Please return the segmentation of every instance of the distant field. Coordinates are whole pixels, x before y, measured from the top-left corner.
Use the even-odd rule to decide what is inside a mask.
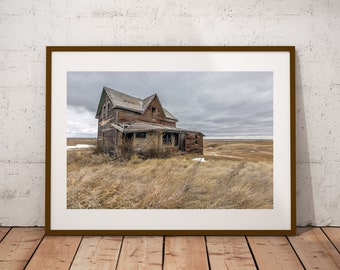
[[[273,145],[272,141],[238,141],[204,140],[204,156],[184,155],[176,156],[165,159],[155,159],[143,160],[135,156],[129,161],[114,160],[104,155],[95,155],[92,149],[84,150],[72,149],[67,151],[68,158],[67,162],[68,180],[67,184],[68,188],[67,201],[68,208],[84,209],[114,209],[118,208],[141,209],[149,208],[156,209],[269,209],[273,207]],[[96,139],[69,139],[67,143],[70,147],[79,144],[96,144]],[[206,162],[194,161],[198,157],[203,157]]]
[[[83,144],[96,145],[97,141],[97,139],[95,138],[67,138],[67,146],[76,146],[78,144]]]
[[[226,158],[239,160],[258,161],[267,161],[272,162],[273,154],[273,144],[272,140],[262,140],[252,141],[244,140],[246,141],[224,140],[204,140],[204,155],[222,157]]]

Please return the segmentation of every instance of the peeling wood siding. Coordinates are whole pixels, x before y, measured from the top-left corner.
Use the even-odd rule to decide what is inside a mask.
[[[117,114],[116,110],[113,109],[113,105],[107,95],[106,95],[104,100],[103,105],[100,111],[100,117],[98,120],[98,131],[97,144],[98,148],[103,150],[104,152],[113,154],[116,150],[116,141],[117,131],[113,129],[111,125],[112,123],[116,123],[117,119]],[[109,104],[109,111],[107,111],[107,107]],[[104,106],[105,106],[105,108],[106,112],[103,110]]]
[[[165,119],[165,115],[162,108],[160,103],[158,102],[157,98],[151,102],[146,110],[145,109],[144,115],[150,119],[154,119],[156,120],[161,119]],[[156,112],[154,113],[152,112],[152,108],[156,108]]]
[[[203,137],[200,133],[194,132],[187,132],[185,138],[185,152],[190,153],[204,154],[203,153]]]
[[[186,134],[182,133],[180,134],[179,135],[179,150],[184,151],[185,151],[185,135]]]
[[[111,131],[102,132],[101,135],[101,145],[104,151],[104,152],[108,153],[112,153],[112,155],[115,151],[115,143],[116,131],[114,130],[109,130]]]
[[[172,134],[172,143],[170,144],[163,144],[163,132],[156,131],[152,131],[150,132],[146,132],[146,137],[144,138],[138,138],[136,137],[136,133],[133,133],[133,136],[131,141],[134,152],[140,152],[147,151],[153,149],[160,149],[162,150],[167,149],[170,151],[179,150],[179,146],[175,146],[174,143],[174,134]],[[118,141],[117,145],[116,152],[117,155],[121,155],[121,149],[124,141],[122,132],[117,131],[118,137]]]
[[[137,138],[135,132],[134,134],[133,143],[132,141],[133,147],[133,149],[137,152],[141,152],[146,151],[151,149],[155,149],[159,148],[160,144],[160,142],[161,134],[158,132],[152,131],[154,132],[147,132],[145,138]]]
[[[176,127],[176,121],[174,120],[165,118],[162,107],[161,106],[157,100],[156,99],[151,102],[149,106],[144,113],[145,114],[136,113],[134,112],[121,109],[118,109],[119,113],[118,120],[117,120],[119,123],[135,121],[141,121],[154,123],[159,124],[164,124],[172,127]],[[154,113],[152,112],[152,108],[156,108],[156,112]]]
[[[99,113],[100,115],[99,121],[101,121],[107,119],[115,118],[115,114],[113,112],[113,105],[111,101],[107,95],[105,95],[104,101]],[[109,103],[109,114],[107,115],[105,115],[105,111],[103,110],[104,106],[107,111],[107,107]]]
[[[146,138],[137,138],[135,133],[134,135],[133,146],[135,150],[139,152],[140,151],[152,149],[159,147],[160,140],[160,136],[161,136],[159,132],[147,132],[146,134]]]

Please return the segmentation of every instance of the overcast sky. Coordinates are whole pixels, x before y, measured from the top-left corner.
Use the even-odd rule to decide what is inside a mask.
[[[208,137],[258,137],[273,136],[273,72],[267,72],[68,72],[67,77],[67,137],[97,137],[97,120],[95,116],[102,90],[104,86],[142,99],[153,94],[157,93],[163,106],[178,119],[177,127],[200,131]]]

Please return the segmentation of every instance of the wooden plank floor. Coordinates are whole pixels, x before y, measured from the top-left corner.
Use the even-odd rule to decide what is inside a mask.
[[[319,228],[315,227],[298,228],[298,235],[289,237],[255,236],[172,236],[138,237],[134,236],[90,237],[71,236],[63,237],[44,236],[44,228],[32,228],[0,227],[0,269],[8,270],[23,269],[61,269],[100,269],[125,270],[136,269],[162,269],[167,270],[178,269],[189,270],[194,269],[202,270],[245,269],[249,270],[260,269],[290,269],[311,269],[340,270],[340,228],[330,227]]]

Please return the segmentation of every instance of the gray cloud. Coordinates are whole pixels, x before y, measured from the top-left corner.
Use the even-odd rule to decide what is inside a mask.
[[[177,125],[184,128],[202,131],[206,136],[273,136],[273,72],[268,72],[68,72],[67,89],[67,106],[74,112],[85,109],[94,119],[103,86],[109,87],[127,94],[141,98],[157,93],[164,107],[176,116],[179,121]],[[68,123],[68,130],[72,130],[72,125]],[[73,112],[73,118],[77,117]],[[82,132],[77,130],[77,134]]]

